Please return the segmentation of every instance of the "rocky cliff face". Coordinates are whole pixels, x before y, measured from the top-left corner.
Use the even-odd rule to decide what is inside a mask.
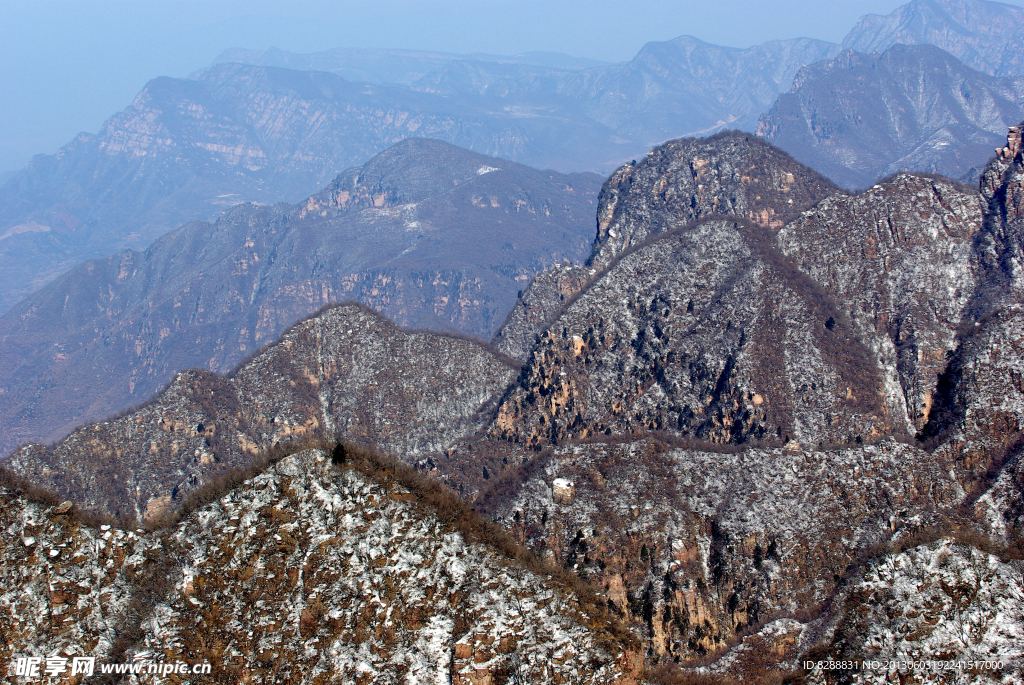
[[[998,78],[975,71],[933,45],[898,46],[876,55],[846,51],[834,59],[810,65],[798,73],[791,92],[782,95],[760,119],[756,132],[846,188],[864,188],[882,176],[906,170],[936,172],[955,178],[968,176],[975,180],[1008,128],[1024,114],[1024,82],[1019,78]]]
[[[50,448],[32,443],[18,449],[4,465],[22,476],[88,508],[116,515],[137,515],[146,519],[177,506],[190,492],[231,469],[245,466],[270,447],[326,436],[346,436],[410,458],[443,450],[456,440],[480,430],[488,422],[494,403],[518,372],[475,342],[438,334],[405,332],[379,315],[355,304],[328,310],[293,327],[276,344],[242,365],[230,378],[197,369],[179,374],[155,400],[135,411],[102,423],[84,426]]]
[[[146,533],[83,525],[57,507],[40,505],[2,488],[4,588],[0,596],[4,625],[0,658],[13,666],[15,656],[49,655],[95,656],[97,678],[103,665],[146,661],[212,665],[210,676],[175,676],[182,683],[220,681],[309,683],[411,681],[426,683],[564,682],[573,677],[596,683],[633,682],[630,658],[608,624],[561,583],[524,566],[485,541],[454,527],[441,513],[392,478],[355,468],[334,466],[328,454],[313,450],[288,457],[193,513],[173,529]]]
[[[986,513],[1000,530],[1019,518],[1019,495],[1009,494],[1021,491],[1019,472],[1020,437],[1024,424],[1024,387],[1021,383],[1021,355],[1024,350],[1021,283],[1022,242],[1024,182],[1019,126],[1011,128],[1006,144],[982,177],[981,189],[986,208],[985,224],[978,237],[979,281],[969,305],[973,321],[961,328],[957,348],[937,386],[938,401],[925,432],[934,439],[943,441],[937,451],[956,459],[958,468],[973,487],[983,491],[996,480],[1003,494],[997,496],[1007,507],[999,514]]]
[[[791,658],[818,626],[803,612],[829,602],[838,581],[855,563],[858,548],[911,524],[912,512],[945,507],[957,501],[960,488],[925,451],[887,440],[874,446],[838,451],[770,449],[718,452],[673,448],[656,440],[561,447],[500,509],[500,519],[519,539],[573,569],[603,589],[614,606],[646,636],[656,653],[668,658],[720,651],[740,632],[782,616],[805,617],[794,626],[777,646]],[[572,483],[571,495],[558,483]]]
[[[733,131],[706,138],[672,141],[652,150],[641,163],[624,165],[611,176],[603,187],[598,208],[598,231],[590,264],[599,268],[607,267],[614,257],[656,235],[714,215],[738,216],[767,228],[778,229],[789,217],[838,190],[834,185],[811,169],[803,166],[778,149],[751,135]]]
[[[838,190],[833,184],[772,146],[748,134],[732,131],[706,138],[672,141],[652,150],[643,161],[630,163],[617,170],[605,183],[600,195],[597,219],[598,229],[587,267],[564,267],[536,276],[493,339],[503,352],[525,361],[536,335],[555,319],[567,303],[613,261],[615,257],[664,232],[712,216],[738,216],[770,229],[780,228],[785,219]]]
[[[776,242],[781,252],[842,303],[884,374],[887,400],[895,431],[902,425],[912,435],[925,427],[934,404],[937,383],[957,345],[957,334],[980,278],[975,241],[984,221],[981,196],[945,179],[902,174],[857,196],[831,196],[778,231]]]
[[[0,321],[0,450],[8,451],[22,441],[58,440],[84,421],[101,419],[149,399],[178,372],[191,366],[225,373],[251,352],[275,339],[288,325],[327,304],[356,298],[404,325],[490,337],[533,274],[564,259],[581,261],[588,253],[600,180],[596,175],[543,172],[434,141],[414,139],[396,145],[364,165],[343,173],[330,186],[297,206],[256,207],[248,204],[228,211],[215,224],[193,223],[169,234],[144,253],[127,252],[83,265],[18,305]]]
[[[889,418],[883,406],[881,379],[843,313],[831,305],[827,296],[774,253],[768,233],[755,225],[712,220],[669,233],[614,263],[603,276],[581,294],[542,336],[521,379],[521,385],[502,406],[494,428],[500,436],[532,445],[599,434],[627,434],[635,430],[667,430],[719,442],[793,439],[808,444],[850,442],[889,432]]]

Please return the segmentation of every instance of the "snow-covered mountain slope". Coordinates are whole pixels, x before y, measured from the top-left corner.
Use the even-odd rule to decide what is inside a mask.
[[[327,450],[311,450],[288,456],[163,531],[135,533],[83,525],[56,507],[37,504],[3,489],[3,547],[5,580],[0,602],[5,634],[0,659],[13,663],[11,656],[58,653],[96,657],[98,663],[122,663],[147,655],[156,662],[211,663],[212,678],[187,677],[176,682],[315,683],[630,683],[637,658],[627,641],[598,609],[535,565],[533,570],[486,540],[487,524],[473,523],[456,507],[441,508],[424,500],[425,491],[405,488],[390,469],[370,467],[358,457],[338,465]]]

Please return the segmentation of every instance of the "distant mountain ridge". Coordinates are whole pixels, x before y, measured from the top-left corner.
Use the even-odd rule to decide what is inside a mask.
[[[999,78],[971,69],[946,52],[931,45],[896,45],[879,54],[866,55],[847,50],[833,60],[815,63],[799,70],[791,92],[782,95],[758,123],[757,133],[847,188],[867,187],[882,176],[906,170],[933,172],[977,182],[977,175],[1004,139],[1006,129],[1024,117],[1024,78]]]
[[[771,41],[745,49],[711,45],[687,35],[647,44],[628,63],[610,64],[553,53],[527,53],[513,56],[465,55],[409,50],[336,50],[304,55],[275,50],[229,49],[194,79],[154,79],[129,108],[109,120],[98,135],[82,134],[54,156],[38,156],[27,168],[0,183],[0,312],[78,263],[126,248],[143,249],[160,235],[188,221],[210,219],[225,207],[247,201],[272,204],[307,197],[345,168],[360,164],[405,136],[434,137],[480,152],[547,169],[608,172],[665,140],[733,128],[753,131],[760,117],[791,84],[798,69],[839,54],[839,45],[807,38]],[[975,68],[999,76],[1024,73],[1024,10],[983,0],[913,0],[887,16],[864,16],[845,39],[842,48],[876,52],[901,43],[933,43]]]
[[[299,201],[322,188],[344,169],[361,164],[394,143],[409,137],[435,137],[502,156],[533,158],[546,168],[561,154],[624,155],[627,148],[600,124],[553,115],[531,116],[513,112],[493,112],[471,103],[454,104],[447,98],[404,88],[350,83],[332,74],[221,64],[196,81],[163,78],[152,81],[129,109],[109,120],[99,136],[83,135],[52,157],[39,157],[0,188],[0,312],[79,262],[125,249],[144,249],[159,236],[191,220],[209,220],[228,207],[245,202],[268,204]]]
[[[1018,6],[986,0],[912,0],[885,16],[870,14],[861,18],[842,42],[842,49],[866,53],[881,52],[895,45],[931,44],[945,50],[970,67],[988,74],[1001,76],[1024,75],[1024,9]]]
[[[549,66],[560,61],[548,54],[516,61],[452,60],[431,57],[425,66],[417,53],[401,53],[411,64],[385,62],[375,77],[410,85],[377,85],[349,81],[330,73],[220,63],[191,79],[158,78],[149,83],[129,108],[108,120],[98,135],[82,134],[53,156],[38,156],[24,169],[0,186],[0,313],[77,263],[125,249],[143,249],[164,233],[191,220],[209,220],[226,207],[245,202],[295,202],[319,190],[345,168],[356,166],[405,137],[434,137],[481,153],[563,171],[608,171],[665,139],[733,126],[753,127],[759,114],[787,87],[799,67],[835,52],[835,45],[806,39],[775,41],[745,50],[715,46],[687,37],[646,46],[631,63],[571,70]],[[304,66],[331,66],[328,57],[309,56]],[[418,75],[436,62],[436,70]]]
[[[252,50],[241,48],[229,48],[214,60],[213,65],[228,63],[278,67],[297,70],[331,72],[348,80],[387,85],[411,85],[431,72],[442,68],[455,61],[489,62],[503,64],[517,64],[571,71],[612,64],[604,61],[550,52],[529,52],[518,55],[460,54],[418,50],[337,48],[317,53],[296,53],[273,48],[265,50]]]

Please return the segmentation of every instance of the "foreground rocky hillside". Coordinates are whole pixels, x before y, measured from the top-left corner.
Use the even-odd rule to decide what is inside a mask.
[[[847,188],[865,188],[878,178],[905,170],[935,172],[955,178],[968,176],[975,181],[1010,126],[1024,117],[1024,79],[994,77],[971,69],[947,53],[930,45],[907,46],[897,45],[877,55],[846,51],[834,59],[810,65],[799,72],[789,93],[783,94],[758,122],[757,133]]]
[[[212,224],[194,222],[164,237],[145,252],[125,252],[82,265],[19,304],[0,321],[0,451],[7,452],[22,441],[58,440],[82,422],[104,418],[149,399],[179,371],[196,366],[224,374],[250,353],[276,339],[287,326],[329,303],[353,299],[369,304],[402,325],[490,337],[533,274],[563,260],[582,261],[589,250],[600,180],[596,175],[543,172],[431,140],[411,139],[392,147],[363,166],[348,170],[322,191],[296,206],[259,207],[247,204],[228,211]]]
[[[69,667],[75,656],[95,656],[97,679],[104,665],[138,662],[211,664],[210,676],[175,675],[175,682],[328,683],[414,682],[471,684],[484,682],[629,683],[639,663],[628,642],[600,610],[537,565],[524,564],[501,534],[457,507],[439,508],[440,494],[405,485],[377,463],[334,464],[328,451],[312,450],[286,457],[233,489],[211,494],[210,501],[170,528],[148,532],[82,524],[66,506],[39,504],[6,487],[0,490],[3,549],[0,659],[13,666],[15,656],[63,654]]]
[[[444,450],[457,439],[471,435],[488,424],[494,404],[519,371],[474,342],[441,334],[403,331],[376,313],[351,303],[329,309],[292,327],[276,344],[244,363],[229,378],[198,369],[180,373],[159,396],[139,409],[98,424],[82,427],[52,446],[31,443],[16,450],[5,466],[24,478],[86,508],[110,515],[150,519],[164,511],[174,509],[194,490],[231,470],[244,467],[270,448],[325,436],[346,436],[410,458]]]
[[[910,525],[922,525],[918,512],[946,508],[958,501],[959,487],[925,451],[892,441],[848,450],[751,449],[726,451],[680,449],[657,439],[581,444],[558,448],[514,496],[499,508],[499,517],[520,541],[548,554],[605,590],[618,611],[636,621],[658,655],[688,657],[722,650],[749,626],[761,627],[781,617],[802,618],[779,647],[788,660],[795,657],[804,631],[808,637],[822,626],[810,610],[828,603],[836,589],[836,582],[855,565],[859,549]],[[558,483],[572,483],[571,489],[560,488]]]

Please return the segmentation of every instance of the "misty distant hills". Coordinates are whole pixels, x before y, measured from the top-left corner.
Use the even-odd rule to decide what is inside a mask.
[[[590,251],[601,178],[594,174],[559,174],[473,153],[436,140],[408,139],[340,176],[324,190],[298,205],[240,206],[228,210],[215,223],[193,222],[161,238],[145,252],[127,251],[80,265],[14,307],[0,321],[0,453],[27,439],[55,439],[86,420],[101,418],[149,398],[177,372],[194,366],[224,373],[297,320],[328,303],[355,299],[370,305],[401,325],[490,337],[535,273],[564,261],[582,261]]]
[[[344,169],[359,164],[406,137],[433,137],[479,152],[540,168],[606,173],[668,139],[732,128],[752,130],[802,67],[837,57],[841,46],[811,39],[772,41],[746,49],[717,46],[684,35],[671,41],[647,43],[631,61],[612,65],[554,53],[530,53],[509,57],[400,50],[339,50],[303,55],[279,51],[228,50],[214,66],[191,79],[159,78],[149,82],[130,107],[108,120],[98,134],[82,134],[53,156],[38,156],[23,170],[0,183],[0,313],[80,262],[127,249],[144,249],[161,235],[188,221],[213,219],[223,209],[244,202],[296,202],[321,188]],[[1024,10],[981,0],[915,0],[885,17],[865,16],[845,39],[843,46],[860,51],[882,50],[896,43],[934,43],[985,73],[1015,73],[1017,56],[1024,55]],[[893,145],[874,134],[860,140],[861,152],[826,172],[849,186],[889,167],[933,168],[955,174],[985,162],[979,156],[1020,113],[977,121],[974,114],[936,120],[938,108],[928,105],[928,126]],[[940,140],[944,162],[915,148],[937,130],[947,130]],[[771,139],[805,161],[816,162],[799,150],[810,145],[782,136]],[[844,116],[839,100],[828,103],[822,90],[817,107]],[[797,97],[809,97],[816,77],[807,76]]]
[[[791,93],[783,94],[761,119],[756,132],[843,186],[853,188],[868,186],[881,176],[905,170],[936,172],[954,178],[974,178],[1006,136],[1002,132],[1024,117],[1024,78],[999,78],[973,70],[949,54],[931,45],[906,46],[897,45],[880,54],[865,55],[848,50],[833,60],[807,66],[798,73]]]
[[[326,185],[344,168],[358,165],[392,144],[411,136],[439,138],[494,155],[534,160],[540,167],[585,168],[642,150],[617,138],[612,130],[567,111],[527,112],[489,108],[468,99],[454,99],[399,87],[350,83],[333,74],[220,64],[196,80],[161,78],[150,82],[130,108],[108,120],[98,135],[82,135],[53,156],[40,156],[0,188],[0,312],[83,260],[104,256],[123,249],[144,249],[162,234],[193,219],[211,219],[225,208],[245,202],[269,204],[298,201]]]
[[[318,53],[296,53],[273,48],[265,50],[249,50],[242,48],[232,48],[225,51],[215,59],[213,64],[234,63],[256,66],[269,66],[298,70],[331,72],[348,80],[385,85],[411,85],[432,72],[437,71],[456,61],[466,61],[529,65],[557,70],[571,71],[612,64],[604,61],[550,52],[529,52],[512,56],[503,56],[484,54],[460,54],[426,51],[391,49],[363,49],[337,48]]]
[[[78,263],[125,249],[143,249],[159,236],[188,221],[210,219],[223,209],[244,202],[295,202],[323,187],[343,169],[359,164],[406,137],[434,137],[468,149],[541,168],[607,172],[665,139],[754,123],[802,65],[833,53],[836,46],[813,40],[776,41],[745,50],[715,46],[687,37],[648,45],[627,64],[571,70],[546,65],[566,62],[560,55],[523,56],[522,61],[451,60],[407,86],[357,83],[330,73],[222,63],[192,79],[157,78],[149,83],[129,108],[109,119],[98,134],[82,134],[53,156],[40,156],[0,187],[0,312]],[[389,50],[375,77],[407,80],[443,57]],[[336,54],[284,57],[277,61],[340,67]],[[373,63],[372,52],[361,63]]]
[[[511,58],[486,55],[460,55],[392,50],[338,50],[302,55],[275,50],[262,51],[228,50],[217,61],[231,60],[249,64],[329,71],[345,77],[386,84],[409,85],[413,90],[449,96],[477,96],[540,108],[575,103],[585,116],[650,146],[667,138],[716,130],[726,125],[752,128],[758,114],[788,87],[797,69],[814,61],[836,55],[839,46],[814,39],[771,41],[746,49],[712,45],[691,36],[681,36],[673,40],[647,43],[631,61],[620,64],[605,64],[555,53],[529,53]]]
[[[842,42],[843,49],[866,53],[881,52],[895,45],[932,44],[948,52],[971,68],[993,75],[1024,75],[1024,8],[985,0],[913,0],[885,16],[867,15],[861,18]]]

